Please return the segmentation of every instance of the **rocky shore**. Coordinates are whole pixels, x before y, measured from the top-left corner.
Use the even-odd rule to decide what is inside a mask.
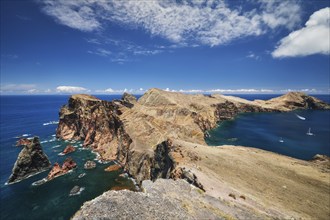
[[[245,210],[251,209],[240,217],[246,217],[253,213],[255,217],[270,218],[325,218],[330,216],[329,205],[325,202],[329,192],[329,172],[325,172],[322,165],[316,165],[312,162],[303,161],[251,148],[227,147],[207,147],[204,139],[207,134],[207,130],[214,128],[220,121],[233,119],[237,114],[247,112],[262,112],[289,111],[299,109],[330,109],[329,105],[313,97],[300,93],[289,93],[280,97],[266,101],[250,101],[231,96],[215,95],[206,96],[202,95],[188,95],[163,91],[158,89],[151,89],[136,101],[127,95],[123,99],[110,102],[103,101],[89,95],[74,95],[69,99],[69,103],[61,109],[57,137],[66,140],[71,139],[84,141],[84,146],[89,147],[100,154],[103,159],[110,160],[117,160],[129,174],[135,178],[138,184],[143,185],[144,180],[156,180],[160,178],[179,180],[184,179],[198,188],[207,195],[220,200],[211,204],[214,209],[233,217],[238,213],[234,211],[223,212],[224,206],[229,207],[231,203]],[[221,202],[223,209],[218,208],[217,202]],[[87,205],[81,212],[88,211]],[[308,203],[301,202],[308,197]],[[116,216],[111,211],[108,216]],[[98,203],[93,203],[95,209]]]

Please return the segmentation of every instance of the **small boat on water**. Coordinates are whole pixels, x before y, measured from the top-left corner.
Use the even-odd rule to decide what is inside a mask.
[[[280,144],[281,143],[285,142],[284,141],[282,137],[279,139]]]
[[[309,128],[306,134],[310,136],[314,135],[315,134],[311,133],[311,128]]]
[[[306,118],[301,116],[297,114],[295,114],[298,118],[302,120],[306,120]]]

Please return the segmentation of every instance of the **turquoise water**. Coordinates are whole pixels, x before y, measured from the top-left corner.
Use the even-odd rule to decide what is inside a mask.
[[[241,114],[233,120],[227,121],[220,123],[218,127],[209,132],[210,137],[206,139],[207,144],[212,146],[223,145],[232,145],[254,147],[305,160],[309,160],[316,154],[324,154],[330,156],[330,111],[308,110],[300,111],[284,113],[251,113]],[[297,114],[306,118],[306,120],[301,120],[295,115]],[[306,134],[309,128],[314,135],[311,136]],[[283,143],[279,141],[283,139]]]
[[[69,219],[80,207],[86,201],[92,199],[115,186],[120,186],[134,188],[134,183],[128,178],[118,176],[123,171],[105,172],[104,169],[113,163],[103,164],[96,161],[97,167],[91,170],[84,170],[83,166],[86,161],[96,159],[96,155],[89,150],[85,150],[81,147],[79,142],[75,143],[71,143],[55,139],[55,133],[57,124],[46,124],[53,121],[58,121],[58,113],[61,106],[67,103],[69,96],[1,96],[1,119],[0,162],[1,180],[0,184],[1,196],[1,219],[22,219],[26,220],[45,219]],[[48,156],[52,164],[56,162],[62,163],[66,157],[72,157],[78,166],[72,172],[54,179],[39,186],[33,186],[32,183],[41,179],[47,176],[48,171],[39,174],[15,184],[5,185],[18,154],[22,149],[14,146],[18,136],[24,135],[31,136],[36,135],[40,137],[41,144],[45,152]],[[58,155],[69,143],[77,147],[76,151],[65,156]],[[69,196],[70,190],[76,185],[85,188],[79,195]],[[120,98],[120,96],[101,96],[102,99],[109,100],[116,98]],[[81,173],[87,173],[83,178],[77,178]]]

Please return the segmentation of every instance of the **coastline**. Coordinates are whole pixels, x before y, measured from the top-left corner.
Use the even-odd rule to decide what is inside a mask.
[[[284,185],[279,186],[276,182],[282,179],[286,179],[297,184],[304,177],[300,170],[309,171],[311,181],[324,181],[318,168],[313,166],[311,162],[305,162],[289,157],[250,148],[244,148],[242,155],[240,147],[210,147],[205,145],[205,135],[209,130],[217,126],[219,122],[229,120],[244,112],[287,112],[300,109],[312,108],[319,109],[330,109],[330,106],[314,98],[301,93],[291,93],[265,101],[260,100],[252,101],[230,96],[216,95],[209,96],[199,95],[188,95],[155,89],[151,89],[138,100],[127,101],[123,100],[115,100],[109,103],[88,95],[76,95],[71,97],[68,105],[62,108],[57,133],[57,138],[77,138],[76,134],[81,134],[81,127],[69,127],[72,122],[71,118],[80,118],[80,124],[88,130],[81,139],[86,145],[99,152],[103,159],[116,160],[120,163],[125,165],[125,170],[132,175],[140,186],[148,179],[155,181],[160,178],[171,179],[184,179],[204,191],[210,196],[228,202],[234,194],[245,195],[251,199],[245,203],[234,201],[235,206],[243,206],[258,212],[261,216],[279,216],[284,218],[291,217],[308,217],[313,210],[302,204],[298,205],[302,213],[291,212],[294,204],[286,203],[285,194],[278,190],[293,186],[285,181]],[[262,195],[259,190],[242,187],[248,182],[253,185],[270,185],[266,180],[273,177],[274,181],[269,187],[281,198],[270,204],[275,208],[269,208],[269,194]],[[89,123],[89,118],[95,118],[95,122],[99,127],[106,121],[111,125],[118,125],[104,130],[98,130],[94,123]],[[262,162],[266,167],[259,175],[254,169]],[[329,187],[329,183],[326,182],[313,188],[322,192],[323,186]],[[307,191],[309,179],[300,186]],[[299,173],[298,179],[286,173],[288,172]],[[242,176],[243,182],[238,180],[232,182],[236,175]],[[315,197],[311,193],[309,196],[316,202],[323,196]],[[248,165],[238,166],[245,161],[250,161],[251,169]],[[272,171],[276,166],[279,161],[281,165],[280,169]],[[227,166],[228,173],[218,169]],[[320,211],[320,217],[330,211]],[[226,186],[216,190],[213,188],[220,185]],[[257,175],[256,179],[250,179],[247,173],[251,176]],[[294,192],[290,197],[294,197],[299,192]],[[226,214],[235,215],[233,210]],[[226,150],[232,152],[228,154],[223,155]],[[226,176],[230,179],[217,179]],[[231,156],[238,154],[242,157]],[[324,174],[329,177],[329,173]],[[307,214],[302,214],[306,210]]]

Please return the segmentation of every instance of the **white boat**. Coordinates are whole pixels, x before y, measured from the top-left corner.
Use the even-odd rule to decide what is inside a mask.
[[[311,133],[311,128],[309,128],[308,132],[306,134],[310,136],[314,135],[315,134]]]
[[[297,114],[296,115],[297,117],[302,120],[306,120],[306,118],[301,116]]]
[[[282,138],[282,136],[279,140],[280,143],[283,143],[284,141]]]

